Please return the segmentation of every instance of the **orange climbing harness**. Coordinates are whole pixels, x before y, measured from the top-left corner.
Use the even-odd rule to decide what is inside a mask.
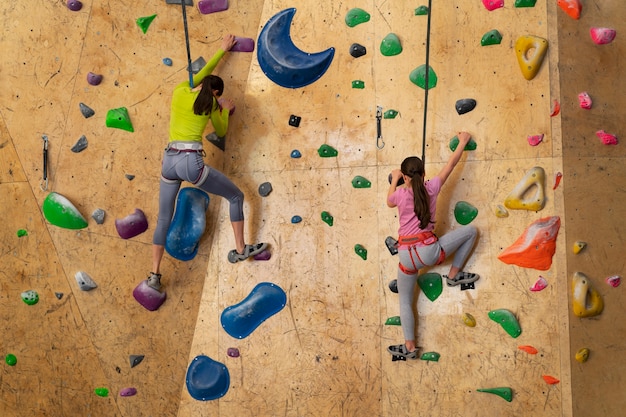
[[[400,236],[398,242],[398,246],[409,245],[408,251],[413,265],[413,270],[409,269],[401,263],[399,263],[399,269],[406,274],[411,275],[417,273],[418,269],[415,263],[414,255],[422,265],[426,265],[422,260],[418,254],[417,247],[428,246],[438,241],[438,237],[432,232],[423,232],[414,235],[406,236]],[[444,261],[446,256],[445,251],[441,248],[439,257],[436,263],[437,266]]]

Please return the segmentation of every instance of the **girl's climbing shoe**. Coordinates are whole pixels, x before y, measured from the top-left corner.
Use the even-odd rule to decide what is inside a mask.
[[[152,288],[158,291],[160,291],[161,287],[161,281],[160,283],[161,275],[162,274],[158,274],[151,272],[149,277],[147,279],[147,285]]]
[[[479,275],[474,273],[459,271],[454,278],[455,279],[451,279],[444,275],[448,286],[455,286],[461,284],[467,284],[475,282],[479,279]]]
[[[418,359],[418,348],[411,352],[408,351],[405,344],[400,344],[398,345],[392,345],[388,347],[388,352],[395,356],[398,356],[407,359],[413,360]]]
[[[242,254],[238,253],[236,249],[231,250],[228,254],[228,258],[229,262],[234,263],[245,260],[250,257],[258,254],[267,248],[267,243],[259,243],[255,245],[245,245],[244,250]]]

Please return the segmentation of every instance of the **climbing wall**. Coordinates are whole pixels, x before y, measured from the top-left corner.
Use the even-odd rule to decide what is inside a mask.
[[[427,102],[426,176],[434,176],[450,156],[449,141],[460,130],[470,131],[478,147],[464,156],[439,198],[437,234],[459,227],[453,209],[459,201],[477,207],[478,242],[466,268],[482,275],[473,289],[446,288],[434,302],[419,292],[417,338],[423,352],[437,352],[439,361],[392,361],[385,348],[403,341],[400,327],[384,323],[399,314],[398,297],[388,289],[399,262],[384,244],[388,236],[397,237],[397,215],[385,205],[389,173],[408,155],[422,155],[425,94],[408,76],[425,61],[427,16],[414,13],[418,5],[375,1],[351,3],[230,2],[228,11],[202,15],[195,6],[186,8],[192,60],[211,57],[225,32],[255,39],[278,12],[297,6],[281,48],[293,44],[304,56],[334,48],[333,62],[318,80],[301,88],[284,88],[268,78],[255,53],[230,52],[215,70],[226,82],[225,96],[237,102],[223,151],[205,141],[206,163],[227,173],[246,195],[246,240],[269,242],[271,259],[231,265],[225,257],[234,244],[226,203],[211,195],[206,231],[195,259],[184,263],[166,255],[161,269],[168,301],[158,310],[150,313],[133,300],[132,291],[150,270],[151,240],[156,220],[160,161],[167,137],[171,88],[187,77],[181,4],[87,0],[80,11],[70,11],[64,3],[13,2],[1,5],[3,23],[0,112],[0,192],[5,223],[0,241],[1,283],[0,316],[5,324],[0,355],[14,354],[18,363],[0,368],[1,415],[183,416],[280,415],[427,415],[438,416],[593,415],[600,400],[603,414],[614,415],[623,404],[608,392],[621,378],[612,357],[620,350],[620,290],[604,284],[604,276],[620,274],[621,230],[613,226],[620,213],[621,146],[605,147],[593,136],[600,128],[619,136],[619,74],[620,38],[601,49],[588,38],[589,25],[620,25],[619,6],[586,6],[580,20],[572,20],[553,1],[517,8],[512,0],[491,12],[478,0],[457,5],[435,2],[431,17],[430,64],[438,78]],[[534,222],[553,215],[561,218],[555,255],[546,271],[506,264],[496,258]],[[232,336],[219,321],[223,311],[240,303],[265,281],[280,287],[286,294],[286,305],[245,337]],[[229,375],[228,391],[219,400],[199,401],[191,396],[185,384],[188,366],[204,355],[224,365]],[[534,166],[545,171],[545,206],[539,211],[509,210],[508,217],[497,217],[496,208]],[[598,318],[579,319],[571,314],[570,284],[573,271],[586,272],[605,299],[605,312]],[[40,208],[51,191],[67,197],[89,222],[86,229],[70,230],[51,225]],[[515,41],[526,34],[546,38],[549,44],[547,56],[533,80],[524,79],[515,54]],[[122,240],[114,223],[138,209],[146,213],[148,231]],[[523,332],[515,339],[487,313],[502,309],[511,312]],[[134,131],[106,127],[107,111],[126,107]],[[398,37],[403,51],[390,57],[380,51],[381,42],[391,33]],[[43,191],[42,136],[49,137],[48,189]],[[456,114],[456,100],[473,97],[478,105],[469,114]],[[597,102],[589,112],[579,108],[577,94],[586,89]],[[99,287],[81,292],[75,273],[88,273]],[[357,6],[370,18],[350,27],[344,18]],[[481,36],[496,28],[503,36],[500,44],[481,46]],[[477,390],[511,387],[512,402]],[[582,204],[599,182],[612,186],[590,204]],[[27,306],[20,297],[27,289],[38,292],[39,303]],[[597,56],[602,72],[589,72],[582,57]],[[583,365],[572,358],[580,347],[590,348],[590,360]],[[79,154],[70,150],[84,134],[89,146]],[[144,34],[135,20],[156,15]],[[541,292],[528,290],[542,275],[548,284]],[[268,181],[273,187],[268,197],[259,196],[258,187]],[[87,83],[88,72],[104,76],[97,87]],[[381,137],[377,139],[377,107],[390,116],[381,118]],[[355,42],[367,50],[360,58],[349,54]],[[588,245],[578,256],[570,250],[576,240]],[[100,225],[90,215],[99,208],[107,213]],[[372,183],[367,188],[352,186],[357,175]],[[531,147],[526,137],[544,134],[542,143]],[[96,111],[91,118],[80,113],[80,102]],[[561,102],[561,114],[551,118],[553,100]],[[466,312],[477,320],[474,328],[462,323]],[[553,190],[555,173],[563,172],[563,184]],[[119,391],[133,387],[137,395],[123,398]],[[449,262],[428,272],[447,273]],[[311,75],[297,65],[292,76]],[[130,355],[145,356],[134,368]],[[228,348],[238,348],[240,357],[228,356]],[[107,388],[108,397],[96,395],[97,388]],[[301,118],[298,126],[289,125],[293,115]],[[252,318],[262,305],[250,305]],[[544,375],[561,381],[550,385]]]

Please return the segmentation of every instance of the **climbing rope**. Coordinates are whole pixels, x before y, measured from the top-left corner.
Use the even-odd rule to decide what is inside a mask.
[[[191,58],[190,47],[187,19],[186,10],[186,0],[181,0],[184,28],[186,44],[187,58],[188,63],[189,81],[190,87],[192,88],[194,87],[193,78],[193,74]]]
[[[425,164],[426,137],[427,123],[428,91],[429,93],[429,74],[430,70],[429,61],[430,41],[431,27],[432,0],[429,0],[428,4],[427,25],[426,49],[425,56],[425,83],[423,124],[422,141],[422,160]]]

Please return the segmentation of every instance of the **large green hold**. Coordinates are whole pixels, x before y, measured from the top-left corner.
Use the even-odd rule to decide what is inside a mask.
[[[517,319],[512,312],[506,309],[496,309],[498,310],[493,310],[488,313],[490,319],[500,324],[501,326],[511,337],[516,338],[522,333],[522,330]]]
[[[473,138],[470,138],[469,142],[465,145],[464,150],[467,151],[473,151],[477,149],[477,144]],[[458,136],[455,135],[451,140],[450,139],[449,146],[450,150],[454,152],[458,146],[459,145],[459,141]]]
[[[364,10],[360,8],[353,8],[346,13],[345,20],[346,24],[350,27],[353,27],[359,24],[364,23],[369,21],[371,16]]]
[[[478,392],[482,392],[494,394],[499,396],[509,402],[513,401],[512,400],[513,395],[512,390],[510,387],[498,387],[494,388],[477,389]]]
[[[454,210],[454,215],[457,222],[462,225],[466,225],[472,222],[476,218],[478,213],[478,209],[471,204],[464,201],[460,201],[456,203]]]
[[[426,65],[421,65],[412,71],[409,76],[410,81],[420,87],[426,90]],[[435,87],[437,83],[437,76],[434,70],[429,65],[428,78],[428,89],[431,89]]]
[[[51,192],[46,198],[43,203],[42,208],[46,220],[56,226],[69,229],[81,229],[87,227],[88,224],[86,220],[74,205],[65,197],[55,192]]]
[[[393,56],[397,55],[401,53],[403,49],[400,40],[396,34],[390,33],[383,39],[380,46],[380,50],[383,56]]]
[[[131,132],[135,132],[127,110],[124,106],[116,109],[112,109],[107,112],[106,121],[106,126],[109,127],[125,130]]]
[[[431,301],[435,301],[441,294],[443,290],[442,279],[441,275],[437,273],[432,272],[419,275],[418,280],[418,284],[426,297]]]

